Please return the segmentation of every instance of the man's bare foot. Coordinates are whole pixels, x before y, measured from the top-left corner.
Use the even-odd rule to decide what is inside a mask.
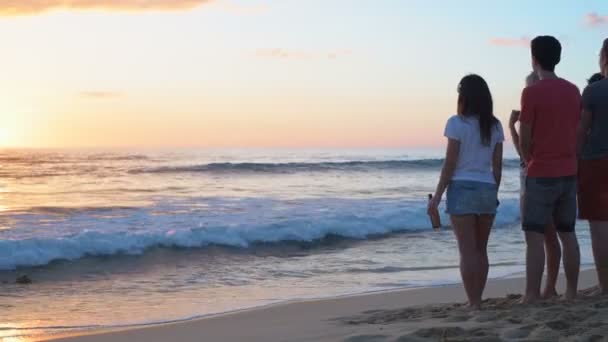
[[[542,295],[542,299],[551,299],[559,296],[555,288],[546,288],[543,293]]]
[[[481,303],[469,303],[468,306],[470,310],[474,311],[481,310]]]
[[[469,300],[467,303],[469,309],[474,310],[479,310],[481,309],[482,301],[481,299],[477,300]]]
[[[521,303],[526,305],[531,304],[533,304],[539,301],[540,300],[540,296],[538,295],[533,295],[527,294],[522,298]]]

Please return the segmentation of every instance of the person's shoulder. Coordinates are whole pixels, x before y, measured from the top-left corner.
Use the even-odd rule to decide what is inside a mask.
[[[447,121],[446,126],[446,130],[455,131],[459,131],[463,130],[466,123],[464,118],[460,115],[455,114],[457,115],[452,115]]]
[[[501,121],[497,118],[495,116],[494,126],[493,126],[495,130],[500,131],[498,132],[503,132],[503,127]]]
[[[562,78],[560,78],[564,84],[564,86],[569,87],[573,89],[579,90],[577,85],[571,82],[566,79]]]
[[[494,123],[494,131],[496,134],[492,136],[495,137],[496,142],[499,143],[503,142],[504,140],[504,132],[503,127],[501,122],[498,118],[494,118],[496,119]]]
[[[604,92],[608,91],[608,79],[605,79],[598,81],[591,84],[585,87],[584,91],[585,93],[598,92]]]
[[[596,92],[598,88],[597,89],[597,84],[600,82],[595,82],[595,83],[588,85],[584,88],[583,93],[583,97],[587,97],[592,95],[591,94]]]
[[[582,97],[582,101],[584,106],[588,109],[595,102],[608,97],[608,78],[600,81],[595,82],[589,85],[583,90]]]
[[[447,124],[450,125],[458,125],[462,123],[462,119],[460,115],[456,114],[454,114],[447,120]]]
[[[463,130],[463,123],[462,118],[458,115],[453,115],[448,119],[445,127],[445,131],[444,135],[449,138],[460,140]]]
[[[502,130],[502,126],[503,127],[501,122],[500,119],[496,118],[495,119],[495,127],[501,130]]]
[[[570,90],[570,91],[578,93],[580,96],[580,90],[578,86],[571,82],[565,79],[561,78],[559,78],[558,81],[559,86]]]
[[[522,96],[525,97],[533,96],[539,92],[542,92],[543,86],[540,81],[525,87],[524,88],[522,92]]]

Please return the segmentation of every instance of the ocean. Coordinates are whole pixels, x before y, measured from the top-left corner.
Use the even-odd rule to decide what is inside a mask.
[[[456,244],[450,229],[433,230],[426,214],[427,195],[433,192],[442,163],[442,151],[429,149],[234,149],[200,150],[114,151],[89,151],[9,150],[0,152],[0,336],[16,341],[29,336],[108,327],[144,325],[182,320],[296,300],[331,297],[409,287],[436,286],[460,282]],[[505,159],[504,181],[499,195],[501,204],[489,245],[492,278],[505,277],[524,271],[524,240],[520,230],[518,160],[512,157]],[[581,222],[578,226],[584,265],[592,263],[587,227]],[[34,281],[28,285],[14,284],[15,278],[25,274]],[[443,213],[442,220],[446,226],[450,221]]]

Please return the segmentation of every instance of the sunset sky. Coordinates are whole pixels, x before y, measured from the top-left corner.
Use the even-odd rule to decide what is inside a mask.
[[[602,39],[608,37],[608,0],[479,1],[391,0],[0,0],[0,51],[3,68],[0,80],[0,147],[339,147],[428,146],[442,144],[443,123],[455,110],[457,82],[465,73],[477,72],[487,79],[494,95],[496,115],[505,123],[511,108],[517,108],[525,76],[530,70],[529,38],[539,34],[553,34],[563,42],[564,56],[557,73],[583,87],[587,78],[598,69],[597,57]]]

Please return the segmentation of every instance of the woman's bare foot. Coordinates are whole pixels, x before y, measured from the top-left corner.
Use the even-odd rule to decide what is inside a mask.
[[[542,295],[542,299],[551,299],[559,296],[555,288],[554,287],[552,288],[545,288]]]
[[[568,301],[572,301],[576,299],[577,297],[577,292],[576,290],[568,289],[565,294],[565,299]]]

